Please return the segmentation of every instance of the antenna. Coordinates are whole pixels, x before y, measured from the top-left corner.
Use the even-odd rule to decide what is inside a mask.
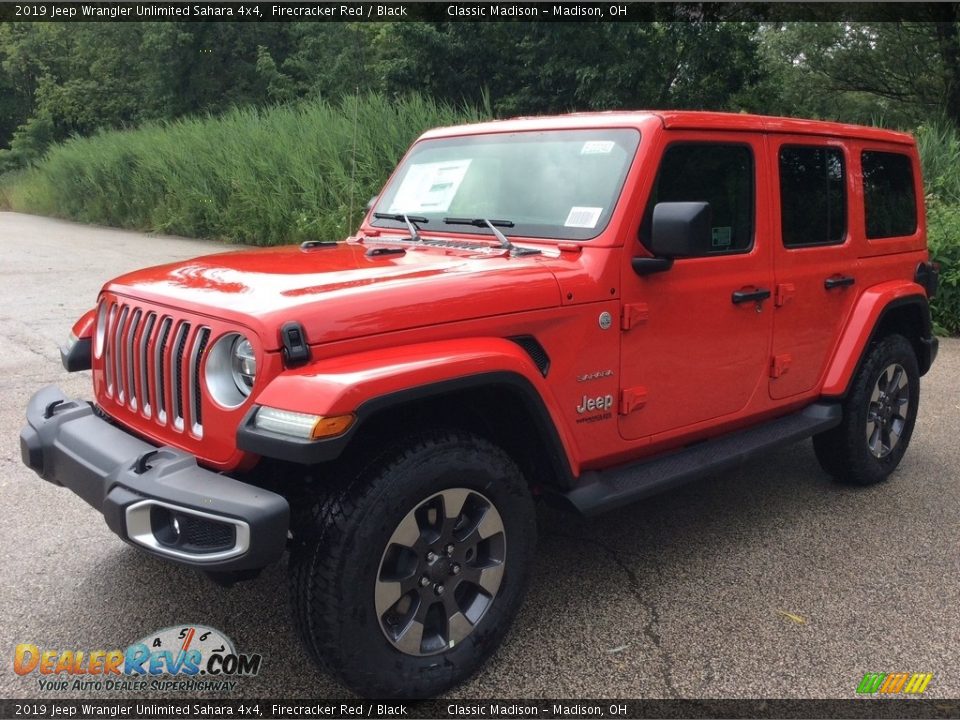
[[[355,84],[354,110],[353,127],[353,134],[351,156],[351,174],[349,198],[348,232],[352,233],[352,223],[354,208],[356,165],[357,135],[358,131],[359,93],[359,79]],[[361,73],[364,69],[363,56],[363,48],[360,39],[360,29],[355,24],[354,31],[356,42],[356,52],[358,64]]]
[[[359,93],[359,84],[355,88],[353,129],[353,136],[351,156],[351,175],[349,201],[348,230],[351,230],[354,207],[356,164],[357,137],[358,123]]]

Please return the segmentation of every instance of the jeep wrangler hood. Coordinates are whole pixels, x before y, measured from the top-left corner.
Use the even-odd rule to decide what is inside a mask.
[[[287,247],[223,253],[135,271],[107,283],[104,289],[113,293],[237,323],[258,334],[266,350],[279,349],[279,327],[287,321],[300,321],[311,344],[417,327],[557,306],[561,303],[558,283],[537,255],[510,257],[494,248],[491,253],[402,243],[406,252],[371,254],[367,252],[399,248],[400,244],[346,243],[311,248]]]

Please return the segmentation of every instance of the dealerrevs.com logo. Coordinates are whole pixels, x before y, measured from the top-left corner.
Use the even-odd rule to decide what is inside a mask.
[[[208,690],[221,692],[235,689],[239,678],[258,675],[262,659],[260,654],[238,654],[231,639],[216,629],[200,625],[185,625],[165,628],[142,638],[122,650],[51,649],[28,643],[17,644],[14,655],[14,672],[22,676],[35,675],[40,691],[111,691],[134,692],[151,690],[192,692]]]

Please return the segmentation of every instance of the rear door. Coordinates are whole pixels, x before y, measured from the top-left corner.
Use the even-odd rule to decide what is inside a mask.
[[[851,199],[855,197],[849,148],[838,139],[783,135],[770,135],[771,162],[778,185],[775,194],[774,311],[774,333],[769,388],[771,398],[779,400],[814,390],[825,368],[857,293],[856,253],[853,240]]]

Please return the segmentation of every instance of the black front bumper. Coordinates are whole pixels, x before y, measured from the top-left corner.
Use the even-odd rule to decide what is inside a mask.
[[[121,538],[150,553],[184,565],[216,573],[229,573],[259,569],[278,560],[286,547],[290,506],[282,496],[199,467],[195,457],[170,447],[158,448],[128,433],[98,416],[87,402],[68,399],[58,388],[51,386],[38,391],[28,403],[27,424],[20,432],[22,461],[44,479],[71,490],[104,515],[107,525]]]

